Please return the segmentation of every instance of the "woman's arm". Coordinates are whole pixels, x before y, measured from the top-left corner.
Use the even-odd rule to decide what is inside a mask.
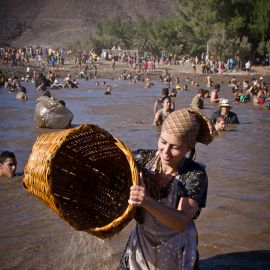
[[[174,229],[178,231],[184,231],[189,222],[193,219],[198,209],[198,204],[195,200],[188,198],[181,198],[177,210],[170,207],[164,206],[154,199],[146,195],[145,190],[143,186],[132,186],[130,194],[129,204],[142,207],[155,217],[161,222]]]
[[[162,111],[162,109],[158,110],[155,114],[155,115],[153,123],[154,126],[158,126],[160,120],[160,116]]]
[[[174,112],[175,108],[175,102],[173,101],[171,101],[171,110],[173,110]]]
[[[156,101],[154,105],[153,111],[154,117],[157,111],[157,109],[158,101]]]

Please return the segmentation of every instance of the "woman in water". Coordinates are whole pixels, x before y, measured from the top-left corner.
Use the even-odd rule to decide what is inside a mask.
[[[135,154],[137,165],[141,167],[140,184],[131,187],[129,204],[137,206],[137,211],[135,217],[137,223],[131,234],[121,259],[119,269],[160,269],[164,270],[197,269],[198,265],[197,238],[197,232],[194,220],[199,216],[201,208],[205,207],[206,202],[208,181],[204,166],[193,161],[196,141],[208,145],[212,140],[216,132],[210,121],[198,112],[191,109],[182,109],[171,113],[163,123],[158,143],[158,150],[138,150]]]

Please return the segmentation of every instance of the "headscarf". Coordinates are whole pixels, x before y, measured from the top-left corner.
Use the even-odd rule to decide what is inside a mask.
[[[180,109],[169,114],[163,123],[161,130],[181,138],[186,144],[187,142],[188,150],[192,150],[197,142],[199,142],[207,145],[212,142],[213,138],[217,135],[216,131],[210,120],[203,115],[200,111],[187,108],[184,109]]]

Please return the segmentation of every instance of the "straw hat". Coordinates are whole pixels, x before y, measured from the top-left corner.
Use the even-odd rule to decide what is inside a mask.
[[[231,107],[230,103],[229,105],[229,100],[227,99],[223,99],[219,102],[219,106],[222,107]]]

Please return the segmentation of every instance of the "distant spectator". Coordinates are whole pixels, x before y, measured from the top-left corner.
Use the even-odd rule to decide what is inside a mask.
[[[245,69],[248,73],[251,69],[251,65],[250,61],[247,61],[245,64]]]

